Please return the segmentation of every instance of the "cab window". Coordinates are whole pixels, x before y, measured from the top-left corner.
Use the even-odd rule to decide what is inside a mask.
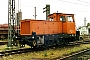
[[[53,17],[50,17],[49,21],[53,21]]]
[[[66,16],[68,20],[68,22],[74,22],[72,16]]]
[[[60,21],[65,22],[66,22],[65,16],[61,16],[60,19]]]

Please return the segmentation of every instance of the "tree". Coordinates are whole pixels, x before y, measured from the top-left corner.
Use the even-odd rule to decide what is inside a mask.
[[[81,26],[79,26],[78,29],[81,29]]]
[[[90,23],[87,23],[87,27],[90,26]]]

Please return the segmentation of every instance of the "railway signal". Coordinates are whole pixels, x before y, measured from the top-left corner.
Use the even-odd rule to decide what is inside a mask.
[[[45,9],[47,10],[43,11],[43,13],[46,12],[46,20],[48,20],[48,16],[50,13],[50,5],[48,4],[47,3],[45,8],[42,9],[44,10]]]

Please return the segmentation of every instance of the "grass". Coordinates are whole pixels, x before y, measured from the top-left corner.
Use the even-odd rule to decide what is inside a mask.
[[[90,44],[83,44],[79,46],[70,47],[66,47],[54,49],[45,50],[45,51],[32,52],[19,54],[12,55],[5,57],[4,55],[3,59],[5,60],[9,60],[11,59],[15,60],[19,60],[23,59],[27,60],[31,58],[53,58],[61,56],[61,57],[65,55],[72,53],[70,52],[75,52],[83,49],[90,48]]]
[[[0,47],[0,51],[2,51],[6,49],[4,48],[8,45],[1,45]]]
[[[0,39],[0,41],[9,41],[6,39]]]
[[[11,48],[7,48],[7,45],[0,45],[0,51],[11,50],[19,49],[19,48],[14,46]],[[25,45],[24,49],[25,48],[30,48],[30,46]]]

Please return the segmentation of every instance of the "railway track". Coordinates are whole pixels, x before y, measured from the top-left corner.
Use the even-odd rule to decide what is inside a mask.
[[[3,42],[5,41],[0,41],[0,45],[4,45],[8,43],[7,41]]]
[[[21,54],[19,53],[27,52],[31,51],[30,48],[24,48],[24,49],[12,50],[8,50],[0,52],[0,56],[6,56],[14,54]]]
[[[41,49],[41,48],[35,49],[33,48],[32,50],[31,48],[21,48],[21,49],[17,49],[17,50],[6,50],[6,51],[2,51],[2,52],[0,52],[0,56],[8,56],[8,55],[13,55],[13,54],[21,54],[21,53],[34,52],[34,51],[41,51],[45,49]],[[71,42],[68,45],[64,45],[64,46],[74,46],[74,45],[87,44],[87,43],[90,43],[90,41],[89,40],[85,40],[85,41],[76,41],[76,42]],[[56,47],[56,48],[60,48],[61,46],[58,46],[58,47],[57,46],[53,46],[49,48]],[[61,60],[64,59],[65,57],[64,58],[61,58]],[[69,56],[65,58],[68,58]],[[86,50],[84,52],[86,51]],[[63,47],[63,46],[62,46]],[[80,53],[80,52],[79,52]],[[81,53],[82,53],[82,52]],[[71,55],[70,55],[71,56]]]
[[[34,49],[28,48],[19,48],[21,49],[12,50],[8,50],[0,52],[0,56],[6,56],[15,54],[19,54],[24,53],[37,51],[41,51],[41,49],[36,49],[32,48]]]
[[[78,55],[85,52],[90,51],[90,49],[83,49],[83,50],[72,53],[70,55],[62,56],[64,57],[59,57],[51,59],[47,58],[41,58],[43,59],[39,58],[34,58],[30,60],[68,60],[68,58]]]
[[[65,44],[69,46],[72,45],[70,46],[75,45],[85,44],[89,44],[90,42],[90,40],[82,40],[80,41],[70,42],[67,44]]]
[[[90,51],[90,48],[86,48],[88,49],[84,49],[80,51],[74,52],[68,55],[62,57],[58,57],[53,60],[67,60],[67,58],[72,57],[76,55],[78,55],[82,53],[84,53],[88,51]],[[70,43],[65,46],[73,46],[83,44],[90,44],[90,40],[82,40],[80,41],[70,42]]]
[[[82,53],[84,53],[88,51],[90,51],[90,49],[83,49],[83,50],[75,52],[76,53],[71,53],[70,55],[66,55],[66,56],[60,58],[60,57],[53,59],[56,60],[66,60],[70,57],[72,57],[76,55],[78,55]]]

